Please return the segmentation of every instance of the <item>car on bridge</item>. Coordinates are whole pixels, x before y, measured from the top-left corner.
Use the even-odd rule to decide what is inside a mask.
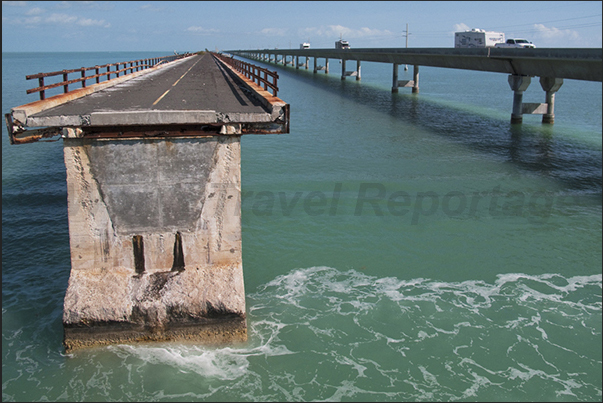
[[[533,43],[524,39],[506,39],[508,40],[504,43],[499,43],[495,44],[496,49],[497,48],[535,48],[535,45],[531,44]]]

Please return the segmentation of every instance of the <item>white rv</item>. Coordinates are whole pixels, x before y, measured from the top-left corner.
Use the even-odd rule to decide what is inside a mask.
[[[499,32],[487,31],[480,29],[473,29],[469,31],[459,32],[455,32],[455,48],[478,48],[493,47],[498,43],[505,43],[505,34]]]
[[[340,39],[340,40],[335,42],[335,48],[338,49],[350,49],[348,41],[345,41]]]

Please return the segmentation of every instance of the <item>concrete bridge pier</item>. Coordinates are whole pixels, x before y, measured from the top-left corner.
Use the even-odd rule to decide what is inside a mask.
[[[419,94],[419,66],[414,64],[413,75],[413,80],[398,80],[399,64],[393,63],[392,86],[392,93],[398,93],[398,87],[412,87],[412,94]]]
[[[341,62],[342,66],[342,72],[341,79],[344,80],[346,76],[355,76],[358,82],[361,78],[361,69],[360,71],[361,65],[361,61],[357,60],[356,66],[356,70],[354,71],[346,71],[346,60],[342,58]]]
[[[418,94],[419,92],[419,67],[418,65],[414,65],[413,68],[413,80],[412,93],[414,94]]]
[[[329,74],[329,59],[327,58],[325,58],[325,74]]]
[[[299,56],[295,56],[295,65],[296,69],[299,69]]]
[[[399,69],[399,65],[395,63],[393,65],[392,83],[392,87],[391,92],[394,93],[398,93],[399,82],[398,77]]]
[[[511,118],[511,124],[518,124],[522,123],[523,119],[523,92],[527,89],[531,82],[531,78],[528,76],[512,75],[508,75],[508,81],[511,88],[514,92],[513,101],[513,106]]]
[[[547,108],[546,113],[543,114],[542,124],[554,124],[554,111],[555,93],[559,90],[563,83],[563,78],[540,77],[540,82],[542,89],[546,92],[545,101]]]
[[[75,129],[64,129],[69,132],[64,141],[64,155],[67,172],[69,229],[72,268],[64,303],[64,344],[67,351],[88,346],[139,341],[189,340],[212,344],[247,340],[241,244],[240,201],[240,134],[240,125],[224,129],[226,135],[212,136],[199,132],[196,138],[101,139],[79,138]]]

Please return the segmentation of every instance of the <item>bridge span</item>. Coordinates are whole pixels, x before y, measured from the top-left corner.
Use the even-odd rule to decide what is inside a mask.
[[[289,105],[275,96],[278,86],[273,73],[250,79],[211,53],[158,62],[154,61],[143,70],[118,63],[118,70],[101,74],[119,76],[87,87],[86,81],[99,79],[99,66],[34,75],[63,77],[63,82],[35,87],[40,92],[52,87],[64,87],[64,93],[13,108],[5,117],[11,144],[62,139],[67,178],[67,193],[71,270],[63,310],[64,344],[66,351],[88,346],[137,341],[191,340],[212,344],[246,340],[247,332],[242,260],[240,198],[240,143],[242,134],[289,133]],[[82,87],[69,92],[73,83],[81,83]],[[72,73],[79,77],[71,80],[66,76]],[[96,74],[86,76],[90,69]]]
[[[602,48],[540,48],[536,49],[480,48],[465,49],[459,48],[359,48],[357,49],[283,49],[237,50],[224,51],[229,54],[247,58],[308,69],[310,58],[314,60],[313,71],[329,73],[329,59],[341,59],[341,80],[351,75],[357,80],[361,80],[361,61],[372,62],[389,63],[393,64],[392,83],[392,92],[398,92],[398,87],[412,87],[412,93],[419,94],[419,66],[424,66],[504,73],[509,75],[508,81],[513,93],[513,108],[510,123],[522,123],[522,114],[543,114],[543,123],[554,124],[554,104],[555,94],[561,87],[564,79],[571,79],[602,82],[603,73]],[[540,77],[540,83],[545,95],[545,103],[523,103],[523,92],[529,87],[532,77]],[[398,81],[398,69],[400,64],[413,65],[413,80]],[[355,70],[347,70],[347,61],[356,61]],[[318,65],[318,59],[324,59],[324,65]]]

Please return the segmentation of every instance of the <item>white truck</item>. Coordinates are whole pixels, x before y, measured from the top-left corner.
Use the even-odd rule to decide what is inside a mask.
[[[505,42],[505,34],[500,32],[488,31],[481,29],[474,29],[467,31],[455,33],[455,48],[479,48],[494,47],[496,44]]]
[[[310,43],[306,42],[305,42],[301,44],[300,45],[300,49],[310,49]]]
[[[340,39],[340,40],[335,42],[335,48],[338,49],[350,49],[350,47],[348,41],[345,41]]]
[[[495,45],[495,47],[500,48],[535,48],[535,46],[530,42],[525,39],[509,39],[504,43],[499,43]]]

